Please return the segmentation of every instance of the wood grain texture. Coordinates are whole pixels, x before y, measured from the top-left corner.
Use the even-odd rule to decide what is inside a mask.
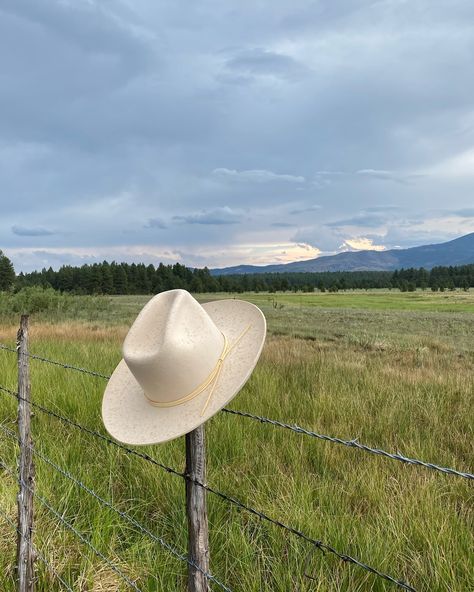
[[[30,407],[30,388],[28,350],[28,315],[22,315],[19,330],[17,336],[18,364],[18,422],[20,447],[19,470],[18,517],[17,565],[18,579],[18,592],[34,592],[34,554],[32,545],[33,529],[33,498],[34,476],[35,472],[33,460],[32,441],[30,429],[31,412]]]
[[[206,489],[186,480],[186,501],[188,524],[188,553],[189,559],[196,563],[204,572],[209,572],[209,543]],[[206,458],[204,425],[202,425],[186,435],[186,472],[190,478],[197,480],[202,483],[206,483]],[[188,592],[209,592],[208,581],[202,572],[190,565],[188,571]]]

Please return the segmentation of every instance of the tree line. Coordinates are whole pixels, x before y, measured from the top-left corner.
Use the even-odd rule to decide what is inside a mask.
[[[166,290],[180,288],[196,293],[211,292],[227,292],[240,293],[248,291],[258,292],[295,291],[311,292],[316,290],[335,292],[341,290],[383,288],[413,291],[417,289],[445,290],[459,288],[467,290],[474,285],[474,264],[448,267],[435,267],[431,270],[410,268],[393,271],[373,271],[241,274],[214,276],[208,268],[192,269],[178,263],[167,265],[161,263],[157,266],[131,263],[102,262],[78,267],[66,265],[56,271],[51,268],[16,275],[10,260],[0,250],[0,291],[11,289],[17,291],[30,286],[50,287],[61,292],[80,294],[106,294],[110,295],[133,294],[155,294]]]

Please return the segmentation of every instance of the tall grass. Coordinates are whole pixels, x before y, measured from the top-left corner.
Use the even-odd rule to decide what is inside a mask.
[[[372,311],[325,311],[286,306],[282,311],[266,305],[270,334],[258,367],[231,407],[303,425],[317,431],[351,439],[459,469],[472,470],[474,345],[471,332],[473,314],[426,317],[426,313],[385,311],[371,324]],[[312,439],[247,419],[220,413],[207,423],[209,483],[276,518],[413,585],[418,591],[468,591],[474,587],[473,489],[469,482]],[[375,592],[392,589],[390,584],[319,551],[279,529],[208,494],[212,572],[233,590]],[[35,411],[33,430],[36,447],[107,499],[183,551],[186,546],[183,480]],[[183,591],[186,580],[185,566],[37,458],[37,490],[138,584],[146,591]],[[127,326],[72,322],[49,324],[31,322],[31,351],[110,374],[120,358],[120,346]],[[35,540],[57,569],[76,591],[127,590],[115,574],[37,504]],[[31,360],[33,399],[103,433],[99,409],[105,381]],[[0,519],[0,589],[14,591],[15,536],[10,526]],[[150,455],[181,470],[184,466],[184,438],[167,444],[143,448]],[[0,475],[0,505],[14,520],[16,486],[6,474]],[[0,383],[13,388],[16,384],[15,355],[0,351]],[[15,401],[1,392],[1,422],[14,430]],[[39,592],[61,590],[57,580],[38,562]],[[13,468],[18,450],[13,440],[0,436],[0,457]],[[12,344],[15,327],[11,323],[0,331],[0,341]],[[441,328],[432,335],[437,319]]]

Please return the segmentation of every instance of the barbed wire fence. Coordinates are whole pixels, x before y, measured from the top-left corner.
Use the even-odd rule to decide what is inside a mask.
[[[399,589],[416,592],[411,585],[335,548],[331,544],[315,539],[302,531],[283,522],[198,479],[193,478],[186,472],[180,471],[161,462],[147,454],[118,442],[99,432],[81,424],[32,400],[28,403],[42,414],[59,421],[65,425],[88,435],[120,450],[125,454],[134,456],[210,493],[230,504],[279,528],[309,545],[311,549],[329,553],[345,563],[354,565],[363,570],[392,584]],[[26,449],[59,474],[93,498],[102,506],[114,512],[134,529],[164,549],[174,557],[199,573],[207,583],[227,592],[231,592],[230,588],[213,575],[210,571],[205,570],[190,556],[178,550],[170,543],[141,524],[134,518],[104,498],[67,469],[58,465],[35,445],[21,440],[17,433],[0,423],[0,432],[20,445],[20,449]],[[398,451],[394,453],[360,443],[357,439],[347,440],[323,434],[292,424],[242,411],[224,408],[221,412],[291,431],[300,435],[344,446],[388,459],[434,471],[446,475],[474,481],[474,474],[414,458],[407,457]],[[72,524],[47,500],[38,494],[30,484],[17,475],[16,471],[1,459],[0,466],[10,478],[16,479],[21,489],[29,491],[38,502],[99,559],[105,563],[128,588],[140,591],[137,583],[125,574],[123,570],[96,547],[91,540],[82,533]],[[44,363],[53,365],[101,379],[107,380],[111,377],[105,374],[24,351],[20,354],[17,348],[13,348],[5,344],[0,344],[0,349]],[[49,571],[67,591],[73,589],[61,576],[47,558],[45,550],[40,551],[29,537],[27,542],[33,555],[41,560]],[[25,401],[18,390],[13,390],[0,384],[0,392],[16,399],[20,403]],[[4,510],[0,508],[0,513],[5,521],[20,535],[20,529]]]
[[[254,420],[263,424],[267,424],[286,429],[296,433],[325,441],[342,445],[348,447],[358,449],[365,452],[377,455],[404,463],[422,467],[447,474],[455,475],[469,479],[474,480],[474,474],[457,470],[421,460],[407,457],[400,452],[392,453],[378,448],[374,448],[359,442],[357,438],[351,440],[347,440],[332,436],[318,433],[299,426],[295,424],[290,424],[266,417],[238,410],[223,408],[221,412]],[[109,380],[111,376],[91,370],[54,360],[49,359],[35,354],[27,353],[28,357],[46,363],[107,380]],[[17,350],[4,344],[0,344],[0,350],[8,351],[17,354]]]

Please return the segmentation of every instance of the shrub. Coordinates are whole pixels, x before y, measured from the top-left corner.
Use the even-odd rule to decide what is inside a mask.
[[[39,314],[51,316],[93,316],[97,317],[100,313],[106,309],[109,303],[109,299],[104,297],[82,296],[78,296],[66,293],[62,293],[51,288],[44,288],[36,286],[24,288],[15,293],[5,292],[0,294],[0,316],[5,317],[11,317],[12,315],[29,314],[34,315]]]

